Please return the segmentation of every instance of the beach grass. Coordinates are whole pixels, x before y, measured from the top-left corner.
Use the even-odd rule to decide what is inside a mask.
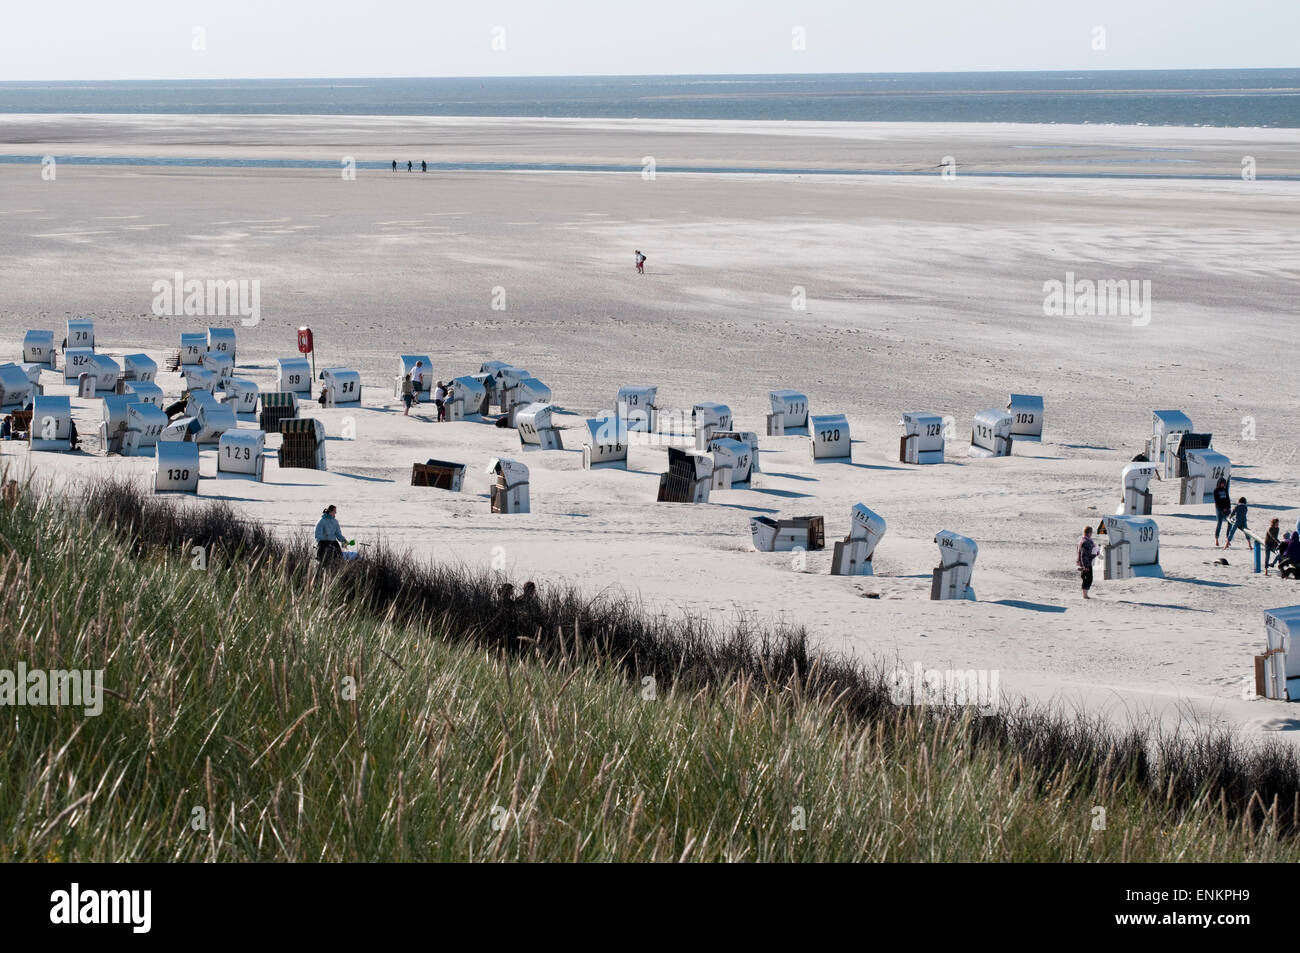
[[[1300,772],[1289,748],[1245,746],[1227,735],[1163,737],[1139,730],[1121,732],[1083,716],[1002,704],[996,712],[893,704],[885,668],[815,654],[798,630],[716,629],[702,619],[656,617],[625,601],[545,586],[535,602],[502,604],[495,576],[421,562],[381,546],[336,571],[318,572],[304,540],[280,540],[220,504],[162,501],[124,482],[100,482],[72,496],[26,492],[0,512],[0,669],[103,669],[106,696],[98,716],[74,706],[1,707],[0,859],[22,861],[407,861],[420,860],[745,861],[1282,861],[1299,859]]]

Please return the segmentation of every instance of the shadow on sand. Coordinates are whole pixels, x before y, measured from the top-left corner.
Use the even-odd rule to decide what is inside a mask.
[[[1067,607],[1048,604],[1035,603],[1026,601],[1005,599],[991,602],[990,604],[1001,605],[1033,611],[1051,613],[1063,613],[1067,611]]]

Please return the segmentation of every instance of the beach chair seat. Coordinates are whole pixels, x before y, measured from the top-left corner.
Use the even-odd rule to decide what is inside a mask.
[[[809,414],[809,401],[807,395],[796,390],[782,389],[770,391],[769,396],[772,412],[767,418],[767,431],[769,436],[783,436],[790,432],[806,432]]]
[[[280,421],[279,426],[282,441],[278,454],[279,467],[284,468],[296,468],[326,470],[324,425],[316,418],[289,418]]]
[[[260,394],[260,401],[259,428],[268,433],[280,433],[280,422],[285,419],[298,417],[298,402],[296,394],[291,392],[270,392]]]
[[[658,502],[693,503],[708,503],[712,483],[713,457],[710,453],[687,451],[670,446],[668,450],[669,470],[661,474],[657,498]]]
[[[496,481],[491,488],[490,497],[490,509],[492,513],[513,514],[530,513],[529,469],[524,463],[508,458],[495,458],[489,462],[488,473],[496,475]]]
[[[886,530],[885,520],[860,502],[852,507],[849,533],[846,538],[834,543],[831,573],[835,575],[873,575],[872,559],[875,549]]]

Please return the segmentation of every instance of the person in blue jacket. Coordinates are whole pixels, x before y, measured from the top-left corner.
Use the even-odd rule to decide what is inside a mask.
[[[1224,548],[1229,548],[1236,531],[1248,529],[1247,518],[1248,505],[1246,499],[1243,495],[1233,509],[1232,516],[1228,524],[1226,542]]]
[[[342,545],[350,543],[341,532],[340,525],[336,517],[337,509],[333,504],[322,511],[322,515],[315,528],[315,537],[317,544],[317,561],[325,564],[341,558],[342,554]]]

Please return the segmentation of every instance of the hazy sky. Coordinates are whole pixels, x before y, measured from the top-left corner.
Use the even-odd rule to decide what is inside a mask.
[[[367,0],[219,0],[6,0],[0,8],[0,80],[175,79],[270,77],[324,77],[927,71],[1005,69],[1095,69],[1293,67],[1300,64],[1300,0],[737,0]],[[795,49],[795,28],[802,28],[806,48]],[[1097,26],[1104,29],[1104,49],[1094,49]]]

